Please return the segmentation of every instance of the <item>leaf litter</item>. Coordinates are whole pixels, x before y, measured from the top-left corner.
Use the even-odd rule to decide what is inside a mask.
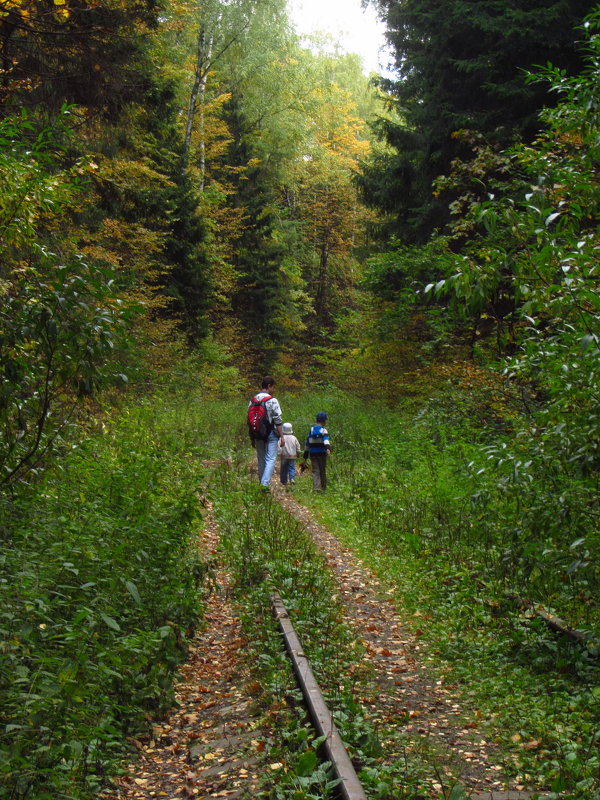
[[[228,575],[222,568],[217,571],[216,586],[206,598],[206,611],[204,625],[191,640],[186,663],[180,667],[180,678],[175,688],[177,705],[167,719],[155,722],[148,738],[134,741],[139,757],[127,767],[126,774],[114,780],[115,790],[102,796],[107,800],[146,800],[150,798],[166,798],[170,800],[185,798],[239,798],[257,795],[258,787],[257,765],[264,746],[257,720],[252,714],[252,686],[249,667],[243,660],[245,641],[240,623],[228,597]],[[201,544],[206,553],[212,557],[217,556],[218,532],[209,504]]]

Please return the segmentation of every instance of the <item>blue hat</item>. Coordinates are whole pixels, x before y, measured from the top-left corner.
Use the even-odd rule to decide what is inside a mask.
[[[318,422],[322,422],[326,420],[327,420],[327,416],[326,412],[322,411],[321,411],[316,414],[316,419]]]

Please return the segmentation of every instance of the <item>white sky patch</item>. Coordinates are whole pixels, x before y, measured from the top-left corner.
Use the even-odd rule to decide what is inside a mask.
[[[299,35],[304,36],[317,32],[327,33],[337,41],[343,51],[360,54],[366,73],[374,72],[389,75],[387,68],[390,57],[389,52],[386,48],[385,26],[378,18],[372,6],[362,9],[360,0],[288,0],[291,18]]]

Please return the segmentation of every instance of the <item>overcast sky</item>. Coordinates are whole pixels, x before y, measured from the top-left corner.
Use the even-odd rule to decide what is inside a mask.
[[[375,12],[371,6],[363,11],[360,0],[288,0],[292,19],[299,34],[308,34],[318,31],[326,32],[338,39],[342,48],[348,52],[358,53],[362,57],[366,73],[373,71],[381,73],[386,72],[387,60],[386,54],[379,51],[385,44],[384,32],[385,26],[377,20]]]

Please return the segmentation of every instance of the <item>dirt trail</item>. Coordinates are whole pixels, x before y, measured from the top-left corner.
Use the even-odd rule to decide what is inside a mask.
[[[104,795],[107,800],[146,800],[150,798],[253,798],[257,791],[260,766],[259,753],[264,738],[252,713],[252,686],[248,664],[243,661],[243,633],[228,598],[228,575],[220,568],[215,577],[215,590],[207,598],[206,626],[194,638],[176,690],[178,706],[166,721],[154,725],[152,739],[135,742],[141,756],[117,782],[117,789]],[[429,680],[422,666],[425,654],[418,638],[408,633],[394,609],[392,593],[386,594],[373,574],[348,549],[344,547],[274,480],[272,497],[307,528],[326,557],[338,587],[348,623],[366,645],[365,658],[374,669],[375,689],[365,713],[379,730],[393,729],[398,719],[404,735],[401,747],[392,735],[382,742],[386,761],[403,760],[410,749],[431,754],[431,760],[440,764],[439,778],[431,782],[432,793],[447,791],[457,777],[468,795],[479,800],[522,800],[532,795],[520,786],[506,786],[501,778],[501,769],[494,761],[494,748],[482,738],[473,724],[464,725],[450,687]],[[218,529],[209,512],[200,546],[206,555],[215,555],[218,542]]]
[[[440,780],[445,784],[445,789],[452,785],[452,777],[459,780],[470,797],[493,800],[518,800],[532,796],[523,785],[506,785],[492,744],[484,739],[473,721],[465,722],[459,705],[449,686],[429,678],[423,664],[426,656],[425,647],[405,628],[396,611],[392,592],[385,593],[375,575],[321,525],[314,521],[308,509],[297,502],[291,493],[279,485],[273,487],[273,494],[286,510],[303,524],[325,556],[336,582],[347,622],[362,640],[366,649],[366,656],[374,670],[377,690],[371,708],[365,708],[366,715],[382,730],[391,723],[407,720],[401,730],[409,736],[409,747],[418,752],[428,751],[440,760],[440,779],[431,783],[434,790],[442,790]],[[386,760],[404,759],[405,749],[394,752],[394,742],[392,738],[383,742]]]
[[[168,719],[153,726],[152,739],[134,742],[140,754],[139,760],[129,765],[127,774],[117,780],[117,791],[103,795],[108,800],[146,800],[150,798],[166,798],[170,800],[185,798],[250,798],[256,795],[258,780],[257,766],[261,735],[255,728],[259,724],[253,716],[249,667],[243,660],[244,639],[240,623],[234,612],[228,596],[229,575],[221,568],[217,568],[212,587],[213,591],[208,595],[204,629],[198,632],[191,642],[187,661],[180,669],[180,679],[176,687],[177,708],[170,714]],[[206,556],[215,556],[218,542],[218,531],[209,507],[200,547]]]

